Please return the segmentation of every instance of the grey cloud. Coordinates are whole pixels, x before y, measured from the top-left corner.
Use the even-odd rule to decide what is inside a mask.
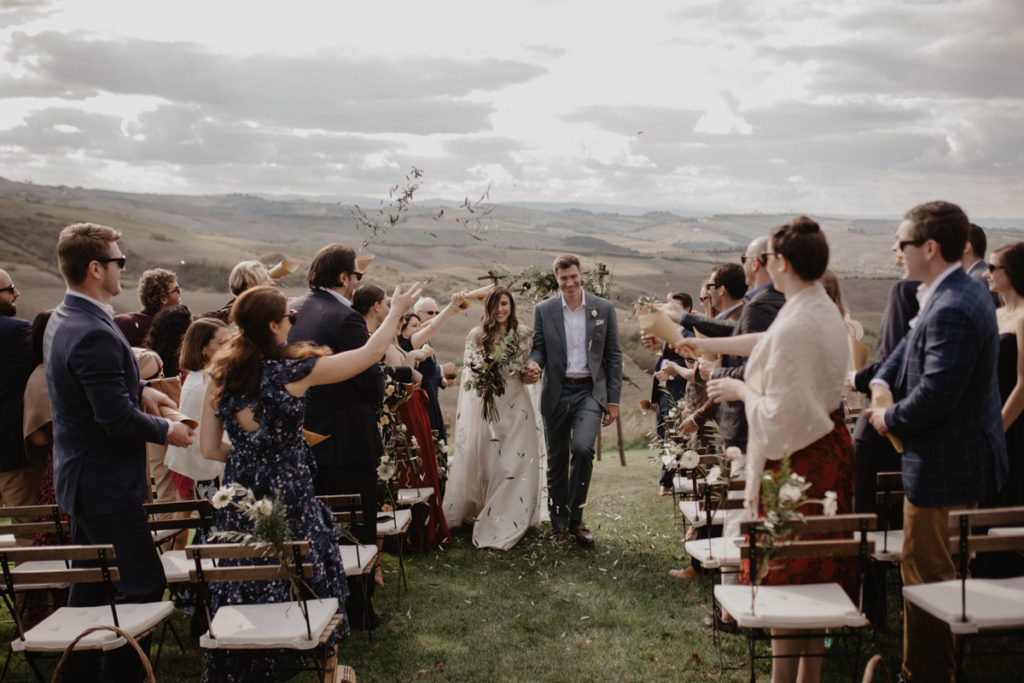
[[[464,60],[437,57],[402,60],[348,57],[332,53],[301,57],[259,55],[243,58],[214,54],[195,44],[136,40],[102,41],[50,32],[32,36],[15,32],[6,56],[9,61],[21,60],[52,93],[75,91],[159,96],[173,102],[197,104],[209,112],[234,119],[252,120],[285,126],[346,131],[431,133],[487,130],[492,107],[460,99],[474,91],[496,90],[540,76],[544,69],[526,63],[500,59]]]
[[[644,135],[664,142],[681,141],[693,138],[693,129],[703,112],[667,107],[641,106],[615,106],[600,105],[580,108],[564,116],[565,121],[591,123],[605,130],[632,137],[641,131]]]
[[[883,129],[890,129],[925,123],[931,114],[921,106],[914,108],[868,102],[837,103],[833,104],[786,101],[768,107],[747,109],[742,112],[744,119],[754,127],[754,135],[760,138],[777,139],[788,139],[835,135],[846,135]]]

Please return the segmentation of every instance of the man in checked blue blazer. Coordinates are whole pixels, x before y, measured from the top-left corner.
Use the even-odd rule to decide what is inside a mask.
[[[534,334],[530,359],[523,374],[524,383],[536,382],[543,375],[541,402],[548,452],[548,481],[549,513],[553,529],[552,540],[559,541],[570,533],[582,547],[593,547],[595,539],[582,520],[593,467],[594,444],[599,428],[616,420],[621,389],[622,365],[615,310],[611,302],[583,291],[579,259],[572,255],[563,255],[554,260],[554,270],[561,294],[536,305],[534,313]]]
[[[870,384],[874,401],[895,401],[888,409],[870,409],[868,418],[880,435],[890,432],[903,441],[902,469],[904,490],[904,542],[901,568],[904,586],[956,579],[956,566],[947,544],[949,511],[975,506],[1005,483],[1008,466],[996,372],[998,332],[993,303],[985,285],[965,273],[960,263],[970,227],[965,213],[954,204],[936,201],[911,208],[898,228],[894,250],[901,252],[907,279],[922,282],[918,295],[920,310],[907,333],[881,367]],[[911,680],[950,681],[954,679],[953,643],[948,627],[906,602],[903,675]]]

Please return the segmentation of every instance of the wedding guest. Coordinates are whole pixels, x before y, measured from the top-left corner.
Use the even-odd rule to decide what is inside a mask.
[[[160,357],[164,375],[168,377],[174,377],[180,374],[179,369],[179,357],[182,340],[188,328],[192,322],[192,314],[187,306],[180,304],[166,307],[155,315],[144,342],[144,346],[156,352]]]
[[[441,495],[437,460],[429,417],[427,413],[427,395],[422,386],[412,389],[411,396],[399,407],[399,416],[407,429],[407,437],[414,437],[418,446],[416,453],[417,462],[415,468],[399,462],[396,472],[396,486],[400,488],[431,487],[435,494],[426,504],[414,506],[412,510],[413,517],[409,533],[405,539],[406,549],[421,552],[425,552],[438,548],[443,543],[452,544],[452,538],[440,503]],[[353,308],[365,318],[368,331],[376,330],[388,313],[389,307],[383,288],[372,284],[363,284],[358,287],[353,296]],[[408,351],[413,358],[422,358],[423,350]],[[424,361],[420,359],[418,367],[422,368]],[[392,347],[396,353],[401,351],[397,348]]]
[[[961,264],[967,274],[976,279],[981,281],[987,285],[985,278],[987,272],[985,257],[987,250],[987,236],[983,229],[977,225],[970,222],[968,237],[961,260]],[[1001,304],[999,295],[995,292],[989,292],[997,309]]]
[[[986,268],[985,277],[991,291],[999,295],[1002,305],[995,310],[999,333],[999,348],[997,364],[998,385],[1002,404],[1002,419],[1007,449],[1008,471],[1005,483],[999,491],[982,502],[981,507],[1008,507],[1024,505],[1024,420],[1021,416],[1024,411],[1024,242],[1017,242],[997,248],[992,254]],[[1021,575],[1024,571],[1024,564],[1019,553],[1011,552],[979,553],[974,565],[973,576],[997,578]]]
[[[135,312],[115,315],[114,321],[124,334],[131,346],[136,347],[144,346],[144,340],[156,314],[165,308],[181,304],[181,289],[173,272],[162,268],[155,268],[143,272],[139,279],[137,292],[144,309]]]
[[[699,295],[699,302],[707,317],[714,317],[718,315],[719,311],[714,305],[706,283],[701,285],[701,289]]]
[[[551,540],[559,542],[570,533],[582,547],[594,547],[594,536],[582,521],[593,468],[594,444],[599,428],[613,423],[618,416],[622,377],[622,363],[615,310],[611,302],[583,290],[579,259],[573,255],[562,255],[555,260],[552,268],[561,293],[535,306],[533,344],[523,381],[531,384],[543,377],[541,412],[544,420],[547,449],[549,511],[552,524]]]
[[[141,404],[176,406],[166,395],[140,383],[134,353],[114,322],[110,300],[120,292],[120,277],[126,261],[117,243],[122,234],[108,227],[82,222],[62,229],[57,245],[58,263],[69,290],[48,323],[44,340],[44,365],[54,431],[54,485],[58,504],[72,516],[72,543],[82,545],[113,544],[121,577],[116,584],[118,602],[133,603],[160,601],[165,587],[164,571],[155,548],[143,504],[149,484],[145,456],[145,442],[189,445],[193,431],[187,426],[144,413]],[[75,652],[66,664],[64,679],[91,680],[104,676],[115,681],[141,678],[138,656],[127,645],[111,652]],[[108,602],[102,584],[73,584],[68,605],[89,606]],[[148,637],[139,644],[148,651]]]
[[[32,360],[35,367],[25,386],[23,427],[25,455],[31,464],[44,468],[35,504],[44,505],[57,505],[53,484],[53,427],[43,365],[43,342],[45,330],[53,311],[48,310],[38,313],[32,323]],[[22,620],[24,629],[29,629],[58,608],[67,605],[68,589],[26,590]],[[68,544],[70,537],[66,530],[64,534],[50,533],[37,533],[32,538],[32,545],[39,546]],[[48,517],[39,517],[35,521],[49,521]]]
[[[812,487],[805,494],[812,499],[824,499],[826,491],[836,491],[839,512],[851,511],[853,448],[839,411],[844,380],[849,361],[845,327],[838,310],[818,281],[827,266],[829,254],[827,240],[816,222],[806,217],[799,217],[772,230],[765,266],[775,288],[786,296],[786,302],[767,331],[722,338],[684,340],[681,346],[700,354],[706,351],[749,356],[742,381],[734,378],[711,379],[707,393],[716,401],[743,401],[749,428],[747,445],[746,508],[758,515],[761,477],[765,469],[775,469],[783,455],[789,453],[791,470],[805,477]],[[790,629],[772,629],[772,636],[786,636],[772,641],[773,660],[772,681],[797,681],[819,681],[825,639]],[[762,582],[768,584],[814,583],[840,581],[849,591],[854,589],[853,565],[833,558],[799,558],[774,565]],[[804,514],[821,514],[811,505]],[[749,578],[749,565],[742,570]]]
[[[307,391],[314,387],[335,385],[377,364],[397,330],[398,318],[412,303],[420,288],[414,284],[405,294],[397,287],[392,298],[395,307],[374,335],[358,348],[332,355],[329,349],[308,344],[286,342],[296,314],[288,308],[286,296],[269,285],[252,288],[240,295],[232,309],[232,320],[239,329],[213,359],[203,401],[201,424],[201,447],[204,457],[225,463],[223,481],[248,487],[257,499],[274,496],[282,503],[292,537],[310,541],[309,563],[314,571],[307,585],[314,596],[338,598],[340,613],[349,590],[338,547],[342,536],[328,508],[315,497],[310,449],[302,435]],[[215,589],[214,606],[290,601],[292,585],[286,580],[220,583]],[[266,679],[289,665],[290,661],[273,655],[240,657],[234,667],[215,654],[208,654],[205,680],[253,680],[257,672]],[[217,530],[252,532],[252,522],[243,512],[230,505],[214,511]],[[332,636],[332,645],[349,632],[345,621]]]
[[[312,448],[318,466],[314,484],[319,495],[360,493],[364,523],[356,527],[355,536],[363,544],[376,544],[376,528],[378,485],[377,469],[383,450],[376,414],[384,399],[384,374],[379,365],[373,364],[362,372],[342,382],[311,388],[305,410],[305,427],[314,433],[328,437]],[[309,291],[291,303],[299,318],[289,334],[290,342],[307,341],[329,347],[334,353],[359,348],[370,338],[365,319],[351,307],[351,298],[363,275],[357,266],[355,251],[343,245],[334,244],[323,247],[314,257],[308,271]],[[371,603],[376,584],[371,580],[364,586],[364,577],[354,577],[351,583],[352,589],[346,608],[353,627],[359,629],[373,629],[390,619],[390,614],[376,614]]]
[[[467,338],[457,410],[450,479],[444,505],[446,516],[454,528],[466,523],[473,524],[473,546],[507,550],[519,542],[531,526],[539,525],[544,503],[542,494],[545,448],[535,390],[521,382],[520,369],[531,351],[529,329],[518,322],[513,295],[505,287],[495,287],[487,296],[480,326],[474,327]],[[472,368],[498,370],[504,382],[504,391],[491,391],[494,411],[490,420],[485,411],[487,401],[478,388],[481,382]],[[484,359],[492,358],[504,335],[511,351],[498,361],[498,367]]]
[[[229,287],[233,296],[224,306],[219,309],[201,314],[197,318],[214,318],[226,323],[229,321],[231,309],[235,301],[240,294],[251,287],[267,285],[274,285],[275,281],[271,278],[267,269],[260,261],[254,260],[241,261],[233,267],[229,277]]]
[[[202,400],[209,377],[209,366],[215,354],[226,342],[229,336],[229,328],[223,321],[212,319],[197,319],[189,325],[182,341],[179,358],[179,367],[188,372],[182,387],[179,410],[187,416],[197,420],[202,413]],[[219,487],[224,465],[217,461],[203,458],[198,442],[185,447],[168,446],[163,464],[174,474],[174,483],[180,500],[197,499],[210,500]]]
[[[23,399],[27,380],[33,369],[32,354],[32,325],[28,321],[15,318],[17,311],[16,301],[20,294],[8,273],[0,269],[0,348],[4,349],[0,356],[0,503],[4,506],[19,506],[35,504],[43,471],[42,467],[30,464],[25,455],[22,430],[23,410]],[[27,544],[31,538],[17,539]]]
[[[954,204],[935,200],[908,210],[896,233],[894,252],[901,252],[907,280],[920,280],[920,310],[907,333],[870,383],[874,401],[889,408],[868,408],[870,422],[881,435],[891,432],[903,442],[902,481],[905,493],[901,572],[904,586],[956,579],[956,564],[947,544],[950,511],[972,507],[1002,488],[1006,480],[1007,458],[997,376],[999,329],[990,296],[982,285],[963,271],[960,261],[968,239],[969,225],[966,215]],[[948,626],[904,600],[904,677],[931,681],[954,679],[953,640]]]
[[[464,298],[464,292],[457,292],[452,297],[450,302],[441,310],[433,298],[425,297],[416,302],[413,311],[419,319],[419,327],[407,334],[404,330],[399,340],[400,346],[405,350],[419,349],[441,330],[450,318],[461,309]],[[439,440],[447,441],[447,434],[438,396],[438,392],[444,379],[436,358],[431,356],[420,362],[416,369],[423,375],[421,386],[426,392],[429,401],[428,406],[431,428],[437,431]]]

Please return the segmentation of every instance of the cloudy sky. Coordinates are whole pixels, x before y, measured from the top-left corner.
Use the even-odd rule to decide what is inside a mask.
[[[0,0],[0,175],[9,179],[133,191],[199,194],[235,192],[378,196],[414,165],[424,170],[424,196],[460,199],[491,186],[491,201],[583,202],[728,212],[777,211],[894,216],[920,201],[939,198],[960,202],[971,216],[1024,218],[1024,3],[1019,0],[684,0],[621,2],[589,0],[422,1],[182,0],[160,3],[136,0]]]

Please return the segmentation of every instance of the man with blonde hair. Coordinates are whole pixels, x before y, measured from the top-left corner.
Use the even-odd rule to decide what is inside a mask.
[[[232,299],[219,309],[201,314],[197,318],[211,318],[220,320],[225,323],[230,322],[230,315],[231,309],[237,297],[243,292],[251,287],[276,284],[274,279],[270,276],[266,267],[259,260],[247,260],[236,264],[229,275],[229,286],[233,295]]]

